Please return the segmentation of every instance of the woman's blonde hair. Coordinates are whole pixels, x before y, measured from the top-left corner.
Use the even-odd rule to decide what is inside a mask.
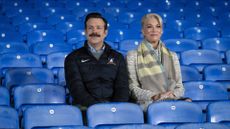
[[[163,29],[163,21],[160,15],[159,15],[155,13],[150,13],[145,15],[142,17],[141,24],[143,29],[144,23],[147,19],[155,18],[160,24]]]

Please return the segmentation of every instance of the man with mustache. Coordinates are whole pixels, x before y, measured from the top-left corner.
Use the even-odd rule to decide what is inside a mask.
[[[81,108],[86,108],[91,105],[98,103],[107,102],[125,102],[129,100],[128,76],[126,64],[124,57],[119,53],[111,48],[104,40],[108,32],[106,19],[102,17],[102,15],[98,13],[91,13],[86,16],[85,22],[85,35],[87,39],[83,47],[72,52],[66,57],[65,62],[65,74],[66,82],[70,92],[70,94],[73,99],[73,104],[77,105]]]

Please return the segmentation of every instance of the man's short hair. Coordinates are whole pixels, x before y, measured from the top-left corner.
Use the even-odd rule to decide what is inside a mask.
[[[94,12],[93,13],[89,13],[86,17],[84,22],[85,26],[85,30],[87,26],[87,24],[86,24],[89,19],[92,18],[97,18],[102,19],[105,24],[104,26],[105,30],[107,30],[107,26],[108,22],[107,21],[100,13]]]

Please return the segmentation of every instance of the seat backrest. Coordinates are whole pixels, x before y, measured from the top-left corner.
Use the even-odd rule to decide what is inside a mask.
[[[183,101],[161,101],[159,102],[158,102],[150,104],[147,110],[147,123],[155,125],[158,125],[177,124],[197,122],[203,122],[202,111],[201,107],[198,105],[194,103]]]
[[[204,66],[209,65],[218,64],[222,64],[223,62],[220,52],[213,50],[207,50],[203,49],[201,50],[191,50],[185,51],[181,53],[181,61],[183,65],[193,65],[198,68],[199,71],[202,72],[204,67]]]
[[[58,71],[57,77],[58,83],[57,81],[58,85],[65,86],[66,86],[65,73],[64,68],[60,68]]]
[[[137,105],[132,103],[128,103],[122,102],[117,103],[113,102],[115,103],[103,103],[97,104],[90,106],[87,110],[87,116],[88,126],[90,127],[94,127],[106,125],[111,125],[130,124],[143,124],[144,122],[143,112],[140,106]]]
[[[3,105],[10,106],[10,95],[8,89],[6,87],[0,86],[0,105]]]
[[[215,102],[208,105],[207,110],[207,122],[218,123],[226,123],[230,124],[230,101],[221,101],[219,102]]]
[[[29,84],[33,84],[50,83],[54,83],[54,76],[52,71],[48,69],[42,68],[16,68],[14,69],[10,69],[6,71],[5,76],[3,83],[8,89],[12,89],[14,87],[20,85]]]
[[[220,124],[214,123],[216,124],[212,123],[188,123],[190,124],[186,124],[180,125],[174,129],[229,129],[229,127],[222,124]]]
[[[161,126],[157,126],[148,124],[132,124],[130,125],[122,125],[113,127],[110,129],[165,129],[165,128]]]
[[[19,129],[19,121],[18,114],[16,110],[8,106],[0,106],[0,128],[3,129]]]
[[[32,84],[28,85],[22,85],[15,87],[14,92],[13,90],[14,105],[15,109],[18,109],[25,105],[44,104],[61,104],[65,103],[66,96],[65,89],[63,86],[48,84]]]
[[[165,40],[164,42],[166,46],[167,47],[171,50],[177,52],[181,52],[189,50],[197,49],[199,48],[199,44],[194,40],[188,39],[167,39],[169,40]]]
[[[202,80],[202,76],[201,75],[197,69],[191,66],[186,66],[182,65],[181,68],[182,81],[184,82],[191,81],[197,81]]]
[[[226,58],[227,64],[230,64],[230,51],[229,49],[226,53]]]
[[[230,64],[222,64],[220,65],[215,65],[207,66],[204,70],[204,76],[205,80],[214,81],[230,81]]]
[[[128,51],[137,49],[137,48],[141,42],[140,43],[140,39],[131,39],[127,40],[123,40],[120,42],[119,43],[119,50],[124,51]]]
[[[2,42],[1,44],[0,42],[0,54],[9,53],[29,53],[29,48],[25,43],[21,42],[9,42],[11,43],[6,42]]]
[[[194,101],[207,101],[224,100],[228,100],[228,94],[227,90],[221,83],[208,81],[196,81],[192,82],[188,82],[184,83],[185,92],[184,95],[185,97],[189,97],[190,98]]]
[[[69,105],[41,105],[37,106],[29,107],[27,110],[26,109],[23,115],[24,120],[23,121],[23,125],[25,129],[30,129],[36,127],[43,127],[68,126],[72,127],[71,126],[83,125],[81,112],[77,107]]]
[[[210,49],[220,51],[220,52],[224,52],[230,49],[230,43],[229,45],[230,39],[230,38],[211,38],[204,40],[202,43],[202,45],[204,49]]]

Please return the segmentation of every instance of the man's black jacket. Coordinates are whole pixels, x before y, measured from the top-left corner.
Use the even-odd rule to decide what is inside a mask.
[[[128,79],[128,75],[126,63],[123,56],[119,53],[114,50],[108,45],[105,42],[105,47],[104,51],[98,61],[88,49],[86,41],[84,47],[83,47],[72,52],[66,57],[65,62],[65,76],[66,82],[73,100],[73,104],[79,104],[83,106],[89,106],[96,103],[105,102],[109,102],[107,101],[114,102],[124,102],[128,101],[129,97]]]

